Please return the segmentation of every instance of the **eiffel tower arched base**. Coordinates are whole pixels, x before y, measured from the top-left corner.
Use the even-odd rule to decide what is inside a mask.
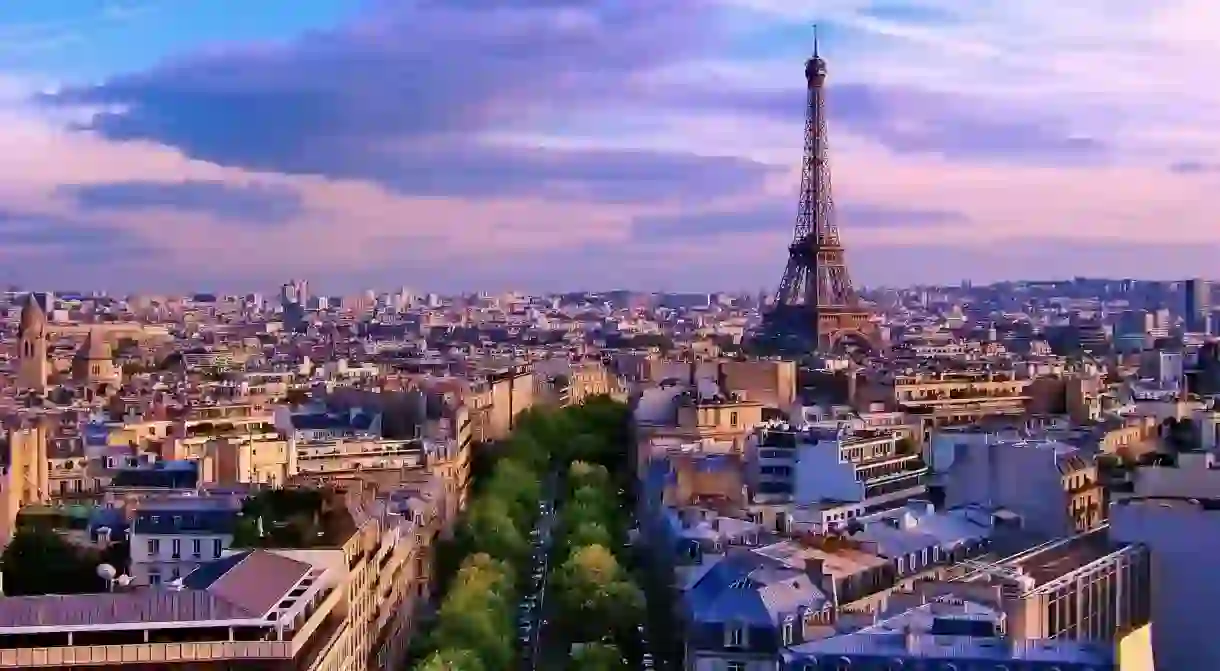
[[[802,306],[777,306],[766,315],[762,329],[754,343],[754,349],[760,353],[798,357],[816,353],[827,354],[866,353],[877,351],[882,345],[876,325],[868,312],[856,310],[833,310],[810,308]]]

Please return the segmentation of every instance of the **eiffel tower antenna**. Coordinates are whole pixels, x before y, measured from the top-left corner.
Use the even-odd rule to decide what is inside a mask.
[[[861,309],[848,270],[836,220],[829,161],[827,121],[825,102],[826,61],[821,57],[817,26],[814,25],[813,54],[805,63],[807,102],[801,182],[798,209],[789,256],[773,308],[764,318],[762,337],[764,348],[796,355],[839,350],[869,350],[879,346],[877,329],[868,312]]]

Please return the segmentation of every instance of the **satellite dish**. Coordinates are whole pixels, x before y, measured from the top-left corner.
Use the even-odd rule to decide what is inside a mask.
[[[133,580],[132,576],[124,574],[117,577],[116,582],[121,586],[126,586],[130,584]]]
[[[109,583],[115,579],[117,575],[117,571],[115,567],[109,564],[102,563],[97,567],[96,572],[98,576]]]

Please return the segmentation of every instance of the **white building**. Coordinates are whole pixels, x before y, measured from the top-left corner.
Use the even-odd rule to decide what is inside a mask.
[[[236,496],[192,496],[140,502],[137,507],[130,534],[131,576],[136,584],[153,585],[167,583],[186,575],[203,564],[221,558],[232,545],[240,502]]]
[[[927,471],[921,454],[903,454],[899,446],[900,438],[896,432],[883,430],[834,430],[818,427],[798,429],[784,424],[759,429],[753,451],[751,480],[759,502],[789,502],[801,507],[827,501],[860,502],[892,495],[917,495],[923,491],[923,478]]]

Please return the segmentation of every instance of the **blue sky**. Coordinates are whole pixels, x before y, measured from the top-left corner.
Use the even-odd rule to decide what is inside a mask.
[[[1220,229],[1213,214],[1220,179],[1219,102],[1209,64],[1220,60],[1209,26],[1220,25],[1220,5],[1202,0],[1104,0],[950,3],[945,0],[402,0],[42,0],[0,5],[0,251],[11,280],[37,286],[99,286],[116,290],[260,289],[300,275],[338,291],[403,284],[440,289],[569,289],[574,288],[753,289],[777,282],[795,213],[804,94],[801,71],[816,20],[830,67],[831,147],[839,219],[856,282],[869,285],[1095,274],[1169,278],[1213,274]]]

